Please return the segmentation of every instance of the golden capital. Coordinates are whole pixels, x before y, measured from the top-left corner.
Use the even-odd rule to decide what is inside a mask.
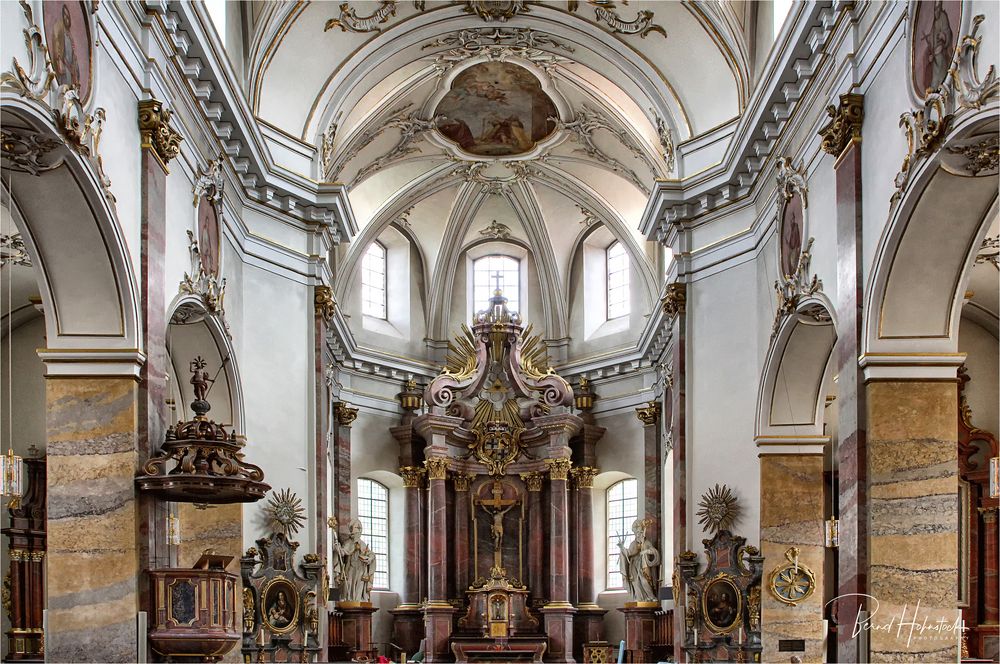
[[[661,409],[660,403],[656,401],[649,401],[647,407],[636,408],[636,416],[642,421],[644,425],[649,426],[656,425],[660,415]]]
[[[675,282],[668,285],[666,294],[661,300],[662,311],[668,316],[672,317],[686,312],[686,283]]]
[[[593,488],[593,480],[600,470],[594,467],[581,466],[570,469],[570,473],[575,483],[578,488]]]
[[[315,287],[314,300],[315,313],[317,317],[321,317],[328,322],[333,318],[336,310],[336,304],[333,298],[332,288],[324,285],[319,285]]]
[[[520,474],[520,478],[524,481],[528,491],[531,492],[539,492],[542,488],[543,475],[538,472],[528,472]]]
[[[546,462],[549,467],[550,480],[554,481],[559,480],[564,481],[568,479],[568,474],[572,464],[570,459],[564,458],[559,458],[557,459],[547,459]]]
[[[459,472],[452,475],[456,491],[467,492],[470,488],[471,483],[475,479],[476,475],[468,473]]]
[[[987,507],[978,507],[977,510],[981,515],[985,523],[992,523],[996,522],[999,508],[996,506],[989,506]]]
[[[446,457],[432,457],[424,461],[429,480],[446,480],[447,474],[450,464],[450,459]]]
[[[140,131],[141,147],[151,151],[166,171],[168,162],[179,154],[179,145],[183,138],[170,124],[172,113],[159,100],[151,99],[138,101],[138,126]]]
[[[831,119],[829,123],[819,130],[819,134],[822,138],[821,147],[823,151],[836,157],[840,156],[852,141],[860,141],[864,114],[863,106],[864,96],[859,94],[843,94],[837,107],[831,105],[827,109],[827,113]]]
[[[426,469],[415,466],[404,466],[399,469],[399,471],[404,483],[404,488],[421,488],[423,485],[423,478],[426,473]]]
[[[338,424],[349,428],[358,415],[359,409],[349,407],[345,402],[336,402],[334,405],[334,414]]]

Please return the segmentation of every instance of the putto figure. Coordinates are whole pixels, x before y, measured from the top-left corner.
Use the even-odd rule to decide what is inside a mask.
[[[621,573],[631,600],[637,602],[657,602],[658,579],[657,570],[660,564],[660,555],[656,548],[646,538],[645,532],[646,526],[644,521],[636,520],[631,527],[635,538],[626,547],[621,540],[618,545],[620,553],[619,561]]]

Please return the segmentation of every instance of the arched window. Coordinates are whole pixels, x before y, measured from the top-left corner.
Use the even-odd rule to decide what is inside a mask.
[[[629,296],[629,262],[627,253],[621,243],[616,241],[607,248],[606,253],[607,283],[607,319],[610,320],[628,315],[630,311]]]
[[[520,274],[520,262],[516,259],[508,256],[495,254],[482,257],[473,261],[473,311],[477,312],[488,308],[490,299],[497,285],[496,275],[500,275],[499,285],[508,301],[507,306],[512,311],[520,312],[519,282]]]
[[[364,314],[386,320],[386,251],[384,246],[376,241],[369,246],[362,261],[362,309]]]
[[[633,540],[632,525],[638,515],[637,508],[637,479],[626,479],[616,483],[609,487],[606,494],[607,498],[607,589],[619,589],[624,587],[624,583],[619,566],[619,542],[626,546]]]
[[[389,528],[389,496],[387,487],[376,481],[365,478],[358,478],[358,517],[363,527],[363,539],[368,543],[376,557],[376,568],[372,586],[377,589],[387,589],[389,582],[388,536]]]

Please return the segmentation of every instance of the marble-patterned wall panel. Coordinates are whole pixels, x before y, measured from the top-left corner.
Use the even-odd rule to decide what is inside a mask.
[[[137,582],[139,575],[136,541],[136,503],[133,480],[136,471],[137,409],[137,383],[131,378],[53,378],[46,380],[48,453],[48,519],[47,592],[48,630],[45,647],[48,660],[64,662],[100,661],[111,662],[136,660]]]
[[[769,455],[761,455],[761,549],[765,559],[762,598],[763,661],[787,661],[788,653],[778,653],[779,639],[804,639],[806,652],[799,654],[805,662],[824,661],[823,631],[824,507],[823,456],[818,455]],[[791,547],[799,548],[799,562],[814,572],[817,587],[811,595],[793,606],[779,601],[768,589],[771,571],[788,563],[784,554]]]
[[[199,507],[189,503],[180,503],[178,507],[178,517],[180,532],[180,541],[177,560],[180,567],[192,567],[206,549],[213,549],[218,555],[232,555],[234,559],[227,568],[230,572],[239,574],[239,558],[242,554],[242,504],[214,505]]]
[[[959,636],[954,626],[959,617],[956,607],[957,579],[957,390],[954,382],[873,382],[868,385],[869,450],[870,552],[871,636],[871,661],[956,660]]]

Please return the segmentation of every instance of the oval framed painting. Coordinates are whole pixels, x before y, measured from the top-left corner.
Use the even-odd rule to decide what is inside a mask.
[[[733,581],[725,576],[719,576],[708,584],[703,592],[702,607],[704,617],[709,628],[717,634],[726,634],[737,628],[742,622],[742,594]]]
[[[911,3],[909,15],[911,28],[910,37],[910,72],[913,92],[919,100],[925,99],[929,91],[937,89],[946,79],[961,34],[963,13],[962,0],[924,0]]]
[[[43,19],[45,39],[58,85],[66,85],[77,89],[81,104],[86,104],[91,94],[93,74],[93,43],[89,10],[87,4],[79,0],[49,0],[43,3]]]
[[[199,200],[197,212],[198,249],[202,267],[207,274],[213,276],[218,276],[219,272],[221,256],[219,207],[220,203],[213,199],[212,192],[206,192]]]
[[[273,579],[263,588],[261,604],[262,621],[270,632],[280,634],[291,632],[297,627],[299,620],[299,609],[298,592],[292,583],[287,579],[279,577]]]
[[[781,208],[779,233],[780,231],[779,266],[782,278],[789,279],[795,275],[801,255],[805,228],[805,204],[801,194],[796,191],[783,201]]]

